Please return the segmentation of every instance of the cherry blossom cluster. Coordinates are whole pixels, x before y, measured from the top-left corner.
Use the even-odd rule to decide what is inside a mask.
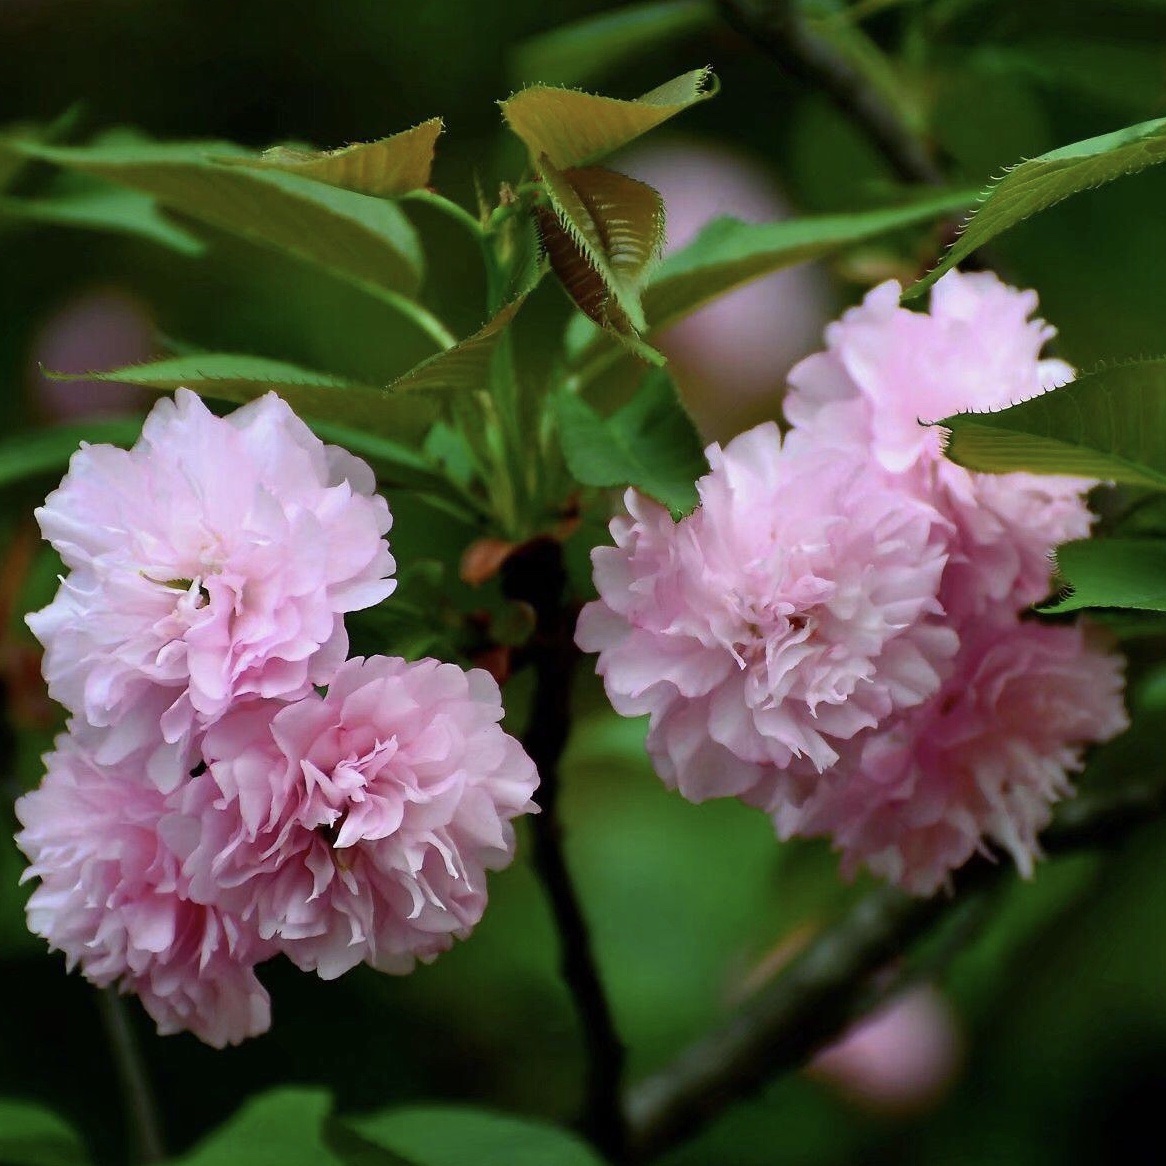
[[[16,803],[29,876],[40,880],[27,905],[30,926],[95,983],[137,993],[163,1033],[188,1030],[219,1048],[267,1030],[271,1003],[253,968],[278,952],[327,980],[362,962],[398,974],[434,957],[474,927],[486,907],[486,871],[507,865],[514,853],[513,817],[531,810],[538,774],[519,744],[502,730],[500,690],[488,673],[430,660],[348,656],[344,614],[380,603],[394,591],[389,509],[367,464],[338,448],[323,445],[274,393],[220,419],[194,394],[181,389],[153,409],[133,450],[83,445],[60,487],[36,513],[43,532],[69,569],[53,602],[27,620],[42,644],[49,691],[71,714],[40,787]]]
[[[882,284],[826,331],[826,348],[793,368],[785,404],[787,435],[770,421],[707,451],[711,471],[699,481],[699,507],[676,523],[661,505],[631,490],[611,528],[615,544],[592,552],[598,599],[583,608],[576,636],[581,648],[599,654],[597,667],[617,712],[649,716],[648,748],[661,779],[693,801],[733,795],[770,813],[779,836],[826,836],[840,852],[847,873],[861,866],[918,894],[931,894],[976,852],[995,845],[1009,852],[1022,872],[1030,873],[1053,802],[1073,792],[1068,774],[1081,768],[1085,746],[1111,738],[1125,727],[1122,664],[1094,628],[1037,622],[1028,610],[1051,590],[1052,551],[1060,542],[1087,536],[1092,521],[1084,496],[1094,482],[1066,477],[974,474],[944,458],[945,430],[927,424],[964,410],[995,409],[1038,395],[1072,379],[1070,367],[1040,354],[1054,330],[1033,316],[1036,294],[1007,287],[990,273],[950,273],[935,286],[927,314],[903,309],[897,283]]]

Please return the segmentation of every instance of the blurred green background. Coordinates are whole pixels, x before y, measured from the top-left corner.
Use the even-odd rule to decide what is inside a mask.
[[[942,982],[960,1048],[949,1085],[908,1107],[862,1102],[821,1076],[782,1080],[665,1161],[668,1166],[776,1166],[787,1163],[1041,1163],[1158,1161],[1159,1099],[1166,1088],[1166,825],[1149,826],[1113,854],[1050,862],[1032,884],[1009,885],[993,918],[974,931]],[[76,104],[83,128],[133,125],[160,137],[226,138],[257,147],[292,139],[325,148],[385,135],[439,114],[447,122],[434,177],[442,192],[472,207],[475,179],[488,190],[521,170],[521,147],[502,135],[496,102],[523,81],[575,79],[521,70],[514,50],[530,37],[613,5],[541,0],[342,0],[313,4],[250,0],[0,0],[0,122],[49,121]],[[276,962],[262,971],[275,1001],[272,1033],[230,1052],[213,1052],[188,1036],[159,1039],[131,1004],[174,1150],[190,1144],[251,1094],[275,1082],[324,1083],[348,1112],[414,1099],[468,1099],[565,1120],[580,1088],[579,1044],[542,896],[522,856],[492,883],[492,906],[473,939],[405,980],[360,970],[327,985]],[[642,755],[643,725],[614,718],[589,680],[564,774],[568,843],[636,1075],[657,1067],[729,1007],[787,939],[823,924],[860,889],[839,885],[830,855],[815,846],[777,846],[765,817],[736,804],[689,805],[662,789]],[[365,377],[389,377],[425,354],[388,308],[257,249],[216,245],[199,261],[114,236],[0,224],[0,424],[8,435],[55,417],[37,370],[47,330],[63,313],[111,295],[148,323],[124,342],[151,351],[150,321],[163,335],[218,349],[253,351]],[[954,184],[979,185],[1011,163],[1065,143],[1166,113],[1166,3],[1129,0],[910,0],[872,5],[862,27],[894,60],[904,99],[925,116]],[[875,153],[821,96],[793,83],[728,29],[714,22],[616,60],[587,60],[587,86],[630,97],[686,69],[713,64],[723,92],[668,128],[672,141],[718,143],[749,163],[796,213],[862,208],[885,198],[891,178]],[[992,258],[1009,281],[1039,289],[1043,313],[1061,330],[1056,349],[1076,365],[1166,351],[1166,172],[1151,171],[1067,202],[994,243]],[[127,1137],[93,990],[24,931],[18,855],[7,841],[0,849],[0,1094],[37,1099],[73,1119],[104,1163],[125,1161]],[[8,550],[0,573],[6,698],[0,775],[9,796],[32,783],[53,721],[37,697],[20,615],[45,601],[54,583],[52,561],[31,551],[31,510],[52,481],[5,491],[0,526]],[[434,305],[462,335],[481,322],[481,270],[468,243],[422,212]],[[817,295],[825,312],[857,297],[868,283],[918,262],[916,238],[853,254],[788,295]],[[454,560],[469,534],[403,499],[394,501],[396,554]],[[521,326],[531,370],[548,358],[568,317],[562,293],[544,285]],[[1151,721],[1100,759],[1091,781],[1163,764]]]

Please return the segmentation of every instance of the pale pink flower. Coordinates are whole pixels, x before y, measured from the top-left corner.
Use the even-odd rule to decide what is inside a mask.
[[[82,446],[62,484],[36,513],[43,532],[70,570],[52,603],[27,621],[45,647],[44,669],[51,695],[77,716],[101,763],[114,764],[142,747],[150,751],[150,776],[164,789],[177,784],[189,759],[192,736],[242,699],[299,697],[329,680],[348,652],[343,613],[374,605],[392,593],[394,564],[384,537],[392,521],[368,465],[344,451],[323,443],[272,393],[222,419],[214,416],[194,393],[179,389],[175,399],[160,401],[146,420],[140,441],[129,452],[105,445]]]
[[[783,451],[777,426],[769,422],[741,435],[724,448],[709,446],[710,473],[698,483],[702,505],[676,524],[664,507],[628,491],[629,516],[611,522],[616,545],[593,551],[594,577],[601,598],[583,608],[576,636],[580,648],[600,653],[597,666],[615,709],[625,715],[651,714],[648,746],[662,778],[692,800],[735,795],[768,805],[785,768],[798,758],[814,773],[837,761],[839,743],[881,723],[892,711],[918,705],[936,691],[956,644],[936,596],[946,559],[947,528],[930,506],[884,485],[860,460]]]
[[[166,805],[165,795],[140,776],[96,764],[72,736],[62,735],[46,759],[47,773],[40,787],[17,800],[16,813],[24,828],[16,840],[31,863],[24,877],[40,879],[27,907],[29,928],[56,948],[94,984],[137,993],[163,1035],[189,1029],[206,1042],[219,1048],[265,1031],[270,1023],[269,1000],[252,967],[270,952],[226,912],[190,900],[177,858],[166,840],[172,828],[180,823]]]
[[[717,298],[668,328],[653,333],[652,341],[666,356],[680,396],[705,441],[724,442],[758,422],[778,416],[787,373],[793,364],[817,347],[822,329],[830,318],[828,286],[818,265],[802,264],[766,275]],[[617,168],[659,190],[667,206],[667,238],[665,256],[690,244],[713,220],[726,216],[751,223],[775,223],[789,218],[792,210],[778,189],[772,173],[748,155],[708,141],[680,138],[661,144],[638,145],[618,158]]]
[[[1040,358],[1041,349],[1056,332],[1042,320],[1028,319],[1037,306],[1036,293],[1009,288],[991,273],[950,272],[935,285],[928,313],[900,308],[898,283],[883,283],[826,330],[827,350],[808,357],[792,370],[784,410],[794,428],[788,440],[793,447],[836,448],[843,455],[871,458],[900,484],[935,506],[953,523],[952,572],[965,577],[962,586],[949,581],[945,604],[953,617],[964,618],[1005,602],[1025,607],[1048,594],[1052,551],[1058,543],[1087,536],[1092,519],[1082,496],[1094,482],[1078,478],[1017,473],[1001,475],[971,473],[942,456],[947,431],[927,424],[962,411],[998,409],[1036,396],[1072,379],[1072,369],[1062,361]]]
[[[209,730],[203,746],[209,768],[178,793],[186,817],[184,865],[197,899],[225,904],[264,940],[271,940],[300,967],[333,979],[363,960],[384,972],[407,973],[417,959],[429,961],[471,930],[487,906],[486,871],[507,866],[514,854],[513,818],[530,810],[539,775],[517,741],[502,731],[499,687],[487,673],[429,659],[412,664],[398,658],[352,658],[338,670],[324,697],[314,693],[293,704],[262,702],[240,707]]]
[[[1074,792],[1068,775],[1082,768],[1085,746],[1112,738],[1126,728],[1121,657],[1108,651],[1099,633],[1084,626],[1045,625],[1005,616],[974,621],[961,629],[961,648],[949,679],[932,699],[849,741],[838,764],[818,778],[804,804],[786,803],[773,815],[779,835],[826,836],[842,854],[844,872],[851,873],[860,865],[916,894],[927,895],[944,885],[950,875],[990,841],[1010,854],[1023,875],[1029,876],[1040,853],[1038,835],[1050,821],[1052,804]]]
[[[829,1082],[866,1109],[897,1114],[920,1111],[936,1103],[955,1079],[962,1059],[962,1040],[956,1016],[947,1000],[933,987],[927,984],[909,990],[855,1025],[835,1043],[818,1054],[808,1067],[812,1077]]]

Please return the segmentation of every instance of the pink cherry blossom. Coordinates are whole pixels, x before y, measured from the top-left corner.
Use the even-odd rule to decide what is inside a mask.
[[[827,836],[842,854],[844,872],[861,866],[920,895],[933,893],[988,840],[1008,853],[1027,877],[1040,853],[1038,835],[1049,822],[1053,804],[1073,792],[1069,774],[1081,769],[1085,745],[1110,739],[1128,726],[1122,700],[1122,659],[1108,650],[1101,634],[1085,626],[1046,625],[1011,617],[975,621],[961,629],[961,648],[950,677],[935,697],[846,742],[840,762],[818,778],[806,802],[779,806],[774,816],[779,835]]]
[[[407,973],[417,959],[429,961],[471,930],[487,906],[486,871],[507,866],[514,854],[513,818],[534,808],[530,800],[539,780],[534,766],[517,742],[503,731],[499,687],[487,673],[429,659],[412,664],[398,658],[352,658],[338,670],[324,697],[313,693],[294,703],[259,702],[241,706],[209,730],[203,746],[209,769],[179,791],[185,824],[184,868],[196,899],[225,905],[264,940],[273,942],[300,967],[333,979],[363,960],[384,972]]]
[[[936,691],[956,646],[955,634],[943,626],[937,592],[946,560],[946,525],[927,504],[888,487],[858,459],[783,450],[778,428],[768,422],[707,453],[712,469],[698,484],[702,505],[678,523],[659,505],[629,490],[627,516],[612,521],[615,545],[592,552],[599,599],[583,608],[576,638],[583,650],[600,652],[597,668],[618,713],[651,716],[648,746],[662,778],[693,801],[734,794],[767,805],[793,760],[818,773],[837,761],[839,744],[879,724],[894,711],[920,704]]]
[[[254,975],[253,965],[271,952],[226,912],[192,901],[168,836],[183,824],[167,807],[165,796],[141,776],[97,765],[72,736],[62,735],[46,759],[47,773],[40,787],[17,800],[16,813],[24,828],[16,840],[30,862],[25,878],[39,878],[27,908],[29,928],[65,954],[70,968],[79,965],[85,977],[98,986],[114,985],[137,994],[163,1034],[189,1029],[206,1042],[219,1048],[265,1031],[270,1023],[269,997]]]
[[[64,480],[37,512],[42,531],[70,570],[52,603],[27,621],[45,647],[44,669],[51,695],[76,716],[100,763],[115,764],[140,748],[150,751],[150,776],[165,789],[177,784],[188,762],[192,737],[243,699],[298,698],[329,680],[348,652],[342,614],[373,605],[392,593],[394,563],[384,538],[392,519],[368,466],[343,450],[322,444],[280,398],[271,393],[223,419],[213,415],[194,393],[183,390],[154,407],[133,450],[83,445]]]
[[[979,613],[1003,601],[1027,606],[1048,594],[1053,548],[1062,542],[1087,536],[1092,519],[1082,497],[1093,482],[1079,478],[1018,473],[999,475],[971,473],[943,457],[946,430],[926,424],[962,411],[998,409],[1036,396],[1072,379],[1072,369],[1060,360],[1040,358],[1041,349],[1056,332],[1042,320],[1029,320],[1037,304],[1036,293],[1007,287],[993,273],[952,273],[935,284],[928,313],[899,307],[900,286],[892,281],[878,287],[826,331],[827,350],[808,357],[792,370],[784,410],[793,427],[789,440],[793,447],[831,448],[872,459],[900,484],[939,509],[953,523],[952,571],[965,577],[964,586],[949,585],[946,606],[954,618]]]

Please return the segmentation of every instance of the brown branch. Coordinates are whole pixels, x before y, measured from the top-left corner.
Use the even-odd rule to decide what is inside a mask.
[[[839,922],[816,938],[782,975],[754,997],[722,1025],[697,1040],[669,1066],[633,1088],[626,1103],[631,1134],[627,1161],[646,1162],[693,1136],[730,1106],[778,1075],[799,1067],[816,1051],[838,1037],[853,1021],[902,988],[906,972],[875,978],[937,924],[991,893],[1015,876],[1010,865],[979,858],[958,872],[955,893],[918,900],[887,886],[867,895]],[[1166,811],[1166,781],[1135,786],[1105,798],[1084,798],[1064,804],[1041,843],[1049,854],[1060,854],[1110,845],[1123,839],[1138,825]]]
[[[505,562],[500,573],[504,595],[530,604],[536,612],[536,630],[525,655],[534,672],[534,688],[529,725],[522,742],[541,775],[536,799],[541,811],[532,818],[534,867],[550,904],[559,938],[561,972],[572,997],[586,1051],[586,1084],[581,1130],[595,1146],[616,1161],[625,1153],[627,1130],[622,1104],[622,1078],[625,1054],[598,969],[587,924],[563,853],[561,821],[558,814],[559,762],[569,734],[571,684],[579,653],[573,642],[574,613],[564,607],[562,597],[566,579],[559,542],[541,537],[518,548]]]
[[[911,183],[944,185],[944,176],[925,145],[857,67],[812,28],[798,10],[797,0],[718,0],[718,8],[728,24],[778,64],[785,72],[826,95],[839,111],[863,130],[901,180]]]

